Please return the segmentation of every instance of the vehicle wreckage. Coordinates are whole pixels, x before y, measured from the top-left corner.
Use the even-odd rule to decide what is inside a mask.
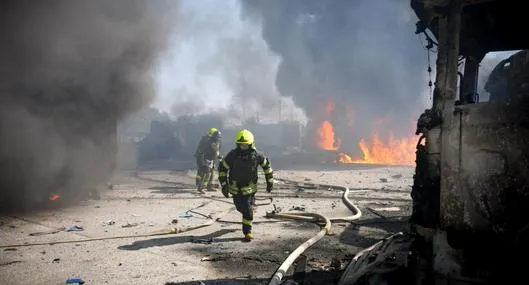
[[[529,151],[527,140],[529,133],[529,91],[529,57],[525,50],[500,63],[490,76],[485,88],[492,94],[489,102],[480,102],[477,87],[479,64],[488,52],[523,50],[529,48],[529,38],[513,32],[524,26],[525,10],[517,1],[411,0],[411,6],[419,18],[416,33],[426,35],[429,43],[428,48],[437,48],[436,78],[433,93],[433,106],[419,117],[416,134],[421,134],[416,153],[416,169],[412,191],[413,207],[409,232],[395,234],[357,254],[344,271],[338,284],[506,284],[524,278],[529,248]],[[463,72],[457,71],[464,62]]]

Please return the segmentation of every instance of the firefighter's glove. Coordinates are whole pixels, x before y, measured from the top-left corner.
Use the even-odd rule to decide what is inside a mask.
[[[223,185],[222,188],[222,194],[227,198],[231,197],[229,195],[229,186],[227,185]]]
[[[273,183],[267,183],[266,191],[269,193],[273,190]]]

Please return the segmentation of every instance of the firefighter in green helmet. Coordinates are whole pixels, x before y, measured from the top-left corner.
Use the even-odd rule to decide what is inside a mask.
[[[194,155],[196,159],[197,166],[196,183],[197,189],[199,193],[204,194],[204,189],[205,187],[209,192],[214,190],[212,185],[215,165],[215,160],[223,158],[220,153],[221,141],[221,132],[216,128],[211,128],[208,133],[201,138]]]
[[[231,193],[236,208],[242,215],[242,229],[245,239],[249,242],[253,237],[252,229],[253,217],[253,207],[255,199],[255,194],[257,190],[258,174],[258,167],[261,166],[264,172],[267,186],[267,192],[271,192],[273,188],[273,172],[270,162],[266,156],[255,148],[253,134],[249,131],[245,129],[237,134],[235,141],[236,147],[229,152],[219,164],[218,169],[218,173],[219,181],[222,187],[222,192],[225,197],[229,198]]]

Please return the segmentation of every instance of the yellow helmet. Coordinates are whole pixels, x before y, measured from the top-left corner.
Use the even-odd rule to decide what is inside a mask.
[[[209,136],[213,136],[219,133],[218,129],[216,128],[210,128],[209,132],[208,133]]]
[[[237,134],[235,141],[236,144],[245,144],[250,145],[254,144],[254,137],[252,133],[248,130],[244,129]]]

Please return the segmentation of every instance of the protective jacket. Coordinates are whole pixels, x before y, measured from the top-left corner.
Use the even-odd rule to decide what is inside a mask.
[[[218,169],[219,175],[219,180],[222,186],[229,185],[231,195],[249,195],[255,193],[257,190],[258,174],[258,167],[261,166],[264,172],[267,186],[273,185],[273,171],[270,162],[264,154],[252,147],[252,148],[245,150],[238,148],[232,149],[219,164]]]
[[[208,135],[204,135],[201,139],[194,154],[196,158],[202,161],[205,160],[214,160],[220,157],[220,140],[217,138]]]

